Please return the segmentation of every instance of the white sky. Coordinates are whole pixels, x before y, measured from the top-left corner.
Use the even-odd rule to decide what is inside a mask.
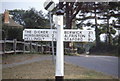
[[[44,6],[43,5],[46,0],[2,0],[0,1],[0,5],[1,5],[3,6],[0,6],[1,10],[0,9],[0,13],[2,13],[6,10],[5,9],[9,10],[20,9],[26,10],[32,8],[34,8],[39,11],[42,10],[45,14],[47,12],[44,8]],[[52,0],[56,3],[59,1],[57,0]]]
[[[0,0],[0,13],[2,13],[6,10],[5,9],[11,10],[16,9],[22,9],[26,10],[32,8],[32,7],[39,11],[40,10],[41,10],[46,13],[47,12],[44,8],[43,5],[46,0]],[[60,0],[51,0],[54,1],[56,3],[60,2],[58,1]],[[78,0],[76,1],[80,1],[82,0]],[[69,0],[71,1],[73,0]],[[119,1],[120,1],[120,0],[117,0]]]
[[[43,5],[46,0],[0,0],[0,13],[2,13],[6,10],[5,9],[9,10],[18,9],[22,9],[26,10],[32,8],[34,8],[39,11],[41,10],[46,13],[47,12],[44,8]],[[60,2],[58,1],[60,0],[51,0],[54,1],[56,3]],[[71,1],[73,0],[69,0]],[[77,0],[79,1],[81,0]],[[119,0],[119,1],[120,1],[120,0]]]

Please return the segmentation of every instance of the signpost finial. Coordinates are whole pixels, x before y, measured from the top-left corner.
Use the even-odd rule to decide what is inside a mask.
[[[64,11],[61,9],[60,9],[56,11],[56,14],[59,15],[64,15]]]

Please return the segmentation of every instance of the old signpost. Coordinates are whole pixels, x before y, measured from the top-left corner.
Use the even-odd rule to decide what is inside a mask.
[[[95,34],[94,30],[87,30],[71,29],[63,29],[63,16],[64,12],[62,10],[58,10],[56,14],[57,14],[56,17],[57,17],[55,21],[56,23],[55,22],[57,30],[55,29],[25,29],[23,32],[23,39],[26,41],[57,41],[56,54],[57,52],[56,57],[56,64],[55,77],[56,81],[63,81],[64,75],[64,50],[63,52],[64,48],[64,42],[70,41],[77,42],[93,42],[95,39]],[[46,1],[48,2],[45,2],[44,6],[46,10],[50,11],[52,10],[54,5],[53,1],[49,0]]]

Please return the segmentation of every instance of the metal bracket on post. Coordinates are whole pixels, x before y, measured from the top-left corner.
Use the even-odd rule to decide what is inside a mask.
[[[52,26],[51,15],[52,12],[51,12],[55,7],[55,3],[51,0],[46,0],[44,4],[44,8],[48,11],[50,12],[49,14],[50,20],[50,24],[52,30]],[[52,38],[52,43],[51,41],[52,47],[52,54],[53,64],[55,64],[54,53],[54,49],[53,36]]]
[[[55,60],[54,56],[55,58],[54,51],[54,47],[53,36],[52,38],[52,42],[51,40],[52,48],[52,56],[53,64],[55,64]],[[50,24],[52,30],[52,16],[51,18],[52,12],[50,12],[49,14],[50,20]]]

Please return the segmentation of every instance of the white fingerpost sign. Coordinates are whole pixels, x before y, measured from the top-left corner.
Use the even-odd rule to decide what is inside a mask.
[[[53,41],[51,40],[56,41],[57,39],[57,30],[55,29],[25,29],[23,32],[23,39],[26,41]],[[75,42],[93,42],[95,39],[95,31],[93,30],[86,30],[72,29],[64,29],[63,32],[63,41],[66,42],[72,41]],[[56,19],[57,21],[57,18]]]
[[[51,0],[46,0],[44,4],[44,8],[49,11],[52,11],[54,9],[55,5],[55,3]]]

